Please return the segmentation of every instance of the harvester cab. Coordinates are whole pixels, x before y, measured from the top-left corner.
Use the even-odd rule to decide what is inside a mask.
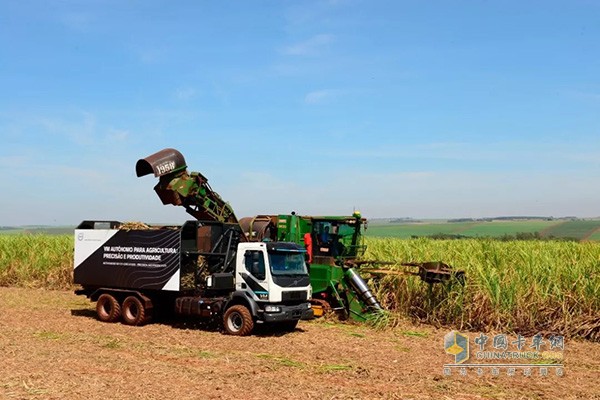
[[[364,223],[366,223],[366,219],[360,217],[360,213],[355,212],[352,217],[312,217],[312,223],[311,238],[313,242],[312,254],[314,258],[319,259],[330,257],[334,259],[335,264],[347,259],[354,259],[363,255],[366,249],[363,240],[361,230]]]

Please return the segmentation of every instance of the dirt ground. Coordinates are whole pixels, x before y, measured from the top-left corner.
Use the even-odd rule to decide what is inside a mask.
[[[361,325],[337,324],[322,320],[300,323],[296,331],[288,334],[261,334],[240,338],[223,335],[218,331],[186,327],[180,323],[156,323],[141,327],[102,323],[95,319],[94,304],[70,292],[7,288],[0,288],[0,399],[267,399],[271,398],[342,399],[543,399],[600,399],[600,344],[581,341],[566,341],[564,355],[564,376],[557,376],[552,370],[543,378],[535,369],[531,377],[519,372],[509,377],[504,371],[493,377],[488,370],[481,377],[472,369],[463,377],[454,369],[452,376],[445,376],[443,365],[453,361],[443,350],[443,337],[448,331],[410,324],[393,330],[377,331]]]

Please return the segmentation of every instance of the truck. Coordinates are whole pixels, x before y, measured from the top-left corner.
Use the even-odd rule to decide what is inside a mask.
[[[256,325],[260,324],[287,331],[294,331],[300,319],[312,319],[314,314],[310,301],[312,294],[306,261],[306,247],[292,242],[271,241],[267,242],[251,242],[247,240],[231,208],[208,185],[207,181],[201,175],[188,173],[183,155],[176,151],[163,152],[137,161],[136,168],[138,177],[152,173],[161,180],[155,189],[166,203],[184,201],[186,210],[199,219],[187,221],[182,226],[153,226],[139,223],[129,224],[118,221],[85,220],[75,229],[74,283],[81,286],[75,293],[86,296],[96,303],[96,313],[99,320],[106,322],[122,322],[128,325],[144,325],[157,315],[171,314],[221,322],[224,333],[242,336],[251,334]],[[177,192],[194,193],[195,201],[185,200]]]

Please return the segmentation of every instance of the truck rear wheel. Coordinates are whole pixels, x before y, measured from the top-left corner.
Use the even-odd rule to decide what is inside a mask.
[[[143,304],[139,298],[135,296],[129,296],[124,300],[122,308],[122,318],[124,323],[128,325],[132,325],[137,326],[142,325],[147,322],[148,317],[147,316],[146,310]]]
[[[104,322],[114,322],[118,321],[121,316],[121,308],[116,298],[110,294],[104,293],[98,298],[96,306],[96,310],[98,319]]]
[[[234,305],[226,310],[223,319],[225,332],[230,335],[245,336],[250,334],[254,327],[254,322],[251,314],[247,307],[240,305]]]

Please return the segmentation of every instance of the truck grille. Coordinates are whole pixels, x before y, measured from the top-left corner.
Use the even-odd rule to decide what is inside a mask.
[[[291,301],[306,300],[307,298],[307,292],[305,291],[286,291],[282,293],[282,301]]]

